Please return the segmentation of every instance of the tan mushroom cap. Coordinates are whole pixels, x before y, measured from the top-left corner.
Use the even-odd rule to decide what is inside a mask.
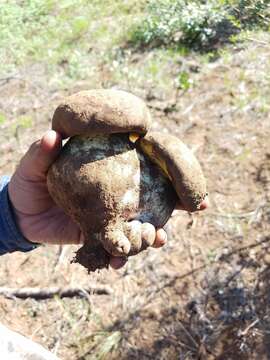
[[[145,154],[149,156],[151,160],[155,163],[162,169],[164,174],[170,179],[175,190],[183,206],[190,212],[199,210],[202,202],[207,195],[206,186],[206,181],[200,165],[198,161],[189,148],[175,136],[158,132],[148,132],[145,136],[139,140],[140,146]]]
[[[52,129],[60,133],[65,138],[77,135],[94,135],[117,133],[123,133],[132,132],[140,134],[145,134],[149,128],[151,123],[151,115],[144,101],[132,94],[121,90],[110,89],[106,90],[101,89],[97,90],[82,91],[68,97],[57,107],[54,113],[52,121]]]

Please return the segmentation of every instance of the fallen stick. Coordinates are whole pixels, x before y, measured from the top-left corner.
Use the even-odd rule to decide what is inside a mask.
[[[68,297],[85,297],[89,294],[102,295],[110,295],[113,293],[112,289],[106,286],[93,286],[89,287],[68,287],[60,288],[62,287],[42,288],[16,288],[0,287],[0,295],[9,298],[14,298],[14,297],[22,299],[33,298],[31,299],[41,300],[53,298],[55,295],[61,298]]]

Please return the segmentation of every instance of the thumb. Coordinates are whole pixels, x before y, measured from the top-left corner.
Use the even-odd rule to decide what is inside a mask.
[[[43,180],[46,176],[50,166],[54,162],[60,151],[62,147],[62,140],[60,134],[50,129],[41,139],[37,141],[32,144],[27,152],[22,159],[18,170],[21,176],[29,180],[36,181]]]

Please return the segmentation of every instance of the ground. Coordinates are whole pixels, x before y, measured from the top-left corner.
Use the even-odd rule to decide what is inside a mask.
[[[116,271],[111,269],[88,275],[82,267],[70,263],[76,246],[43,246],[31,253],[6,255],[2,257],[0,267],[1,286],[15,287],[90,286],[106,285],[112,289],[111,295],[98,295],[94,292],[85,298],[55,298],[41,301],[0,298],[1,319],[4,324],[42,344],[63,359],[259,359],[270,359],[270,292],[269,288],[270,238],[270,92],[269,33],[257,31],[248,33],[236,43],[224,46],[215,56],[195,53],[184,54],[165,49],[135,52],[124,47],[114,48],[108,57],[103,56],[108,45],[107,35],[101,32],[99,43],[90,42],[91,51],[82,61],[89,71],[73,79],[68,77],[65,68],[69,66],[68,59],[58,62],[52,76],[46,64],[38,59],[3,70],[0,80],[0,174],[12,174],[20,158],[32,142],[37,139],[49,128],[53,111],[63,96],[84,89],[103,87],[116,87],[130,91],[142,97],[150,107],[154,121],[154,128],[175,134],[191,148],[201,162],[207,181],[211,206],[203,213],[190,214],[182,212],[174,213],[166,228],[169,237],[167,245],[160,250],[152,249],[130,259],[122,270]],[[188,74],[188,86],[176,87],[175,80],[179,74]],[[104,21],[110,29],[108,14],[104,11]],[[126,9],[121,9],[126,17],[130,16]],[[62,73],[64,80],[60,85]]]

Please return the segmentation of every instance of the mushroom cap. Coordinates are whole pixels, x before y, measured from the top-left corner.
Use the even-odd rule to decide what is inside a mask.
[[[145,134],[149,129],[151,122],[151,115],[145,103],[138,97],[130,93],[121,90],[109,89],[107,90],[101,89],[97,90],[82,91],[68,97],[57,107],[54,113],[52,121],[52,129],[60,133],[65,138],[77,135],[101,135],[115,133],[125,133],[132,132],[140,134]]]
[[[181,203],[185,209],[191,212],[200,209],[200,205],[207,195],[206,188],[206,181],[200,165],[198,161],[192,152],[181,140],[174,136],[166,133],[156,132],[152,132],[150,131],[142,138],[138,140],[143,152],[148,155],[150,159],[160,167],[165,175],[170,179]]]

